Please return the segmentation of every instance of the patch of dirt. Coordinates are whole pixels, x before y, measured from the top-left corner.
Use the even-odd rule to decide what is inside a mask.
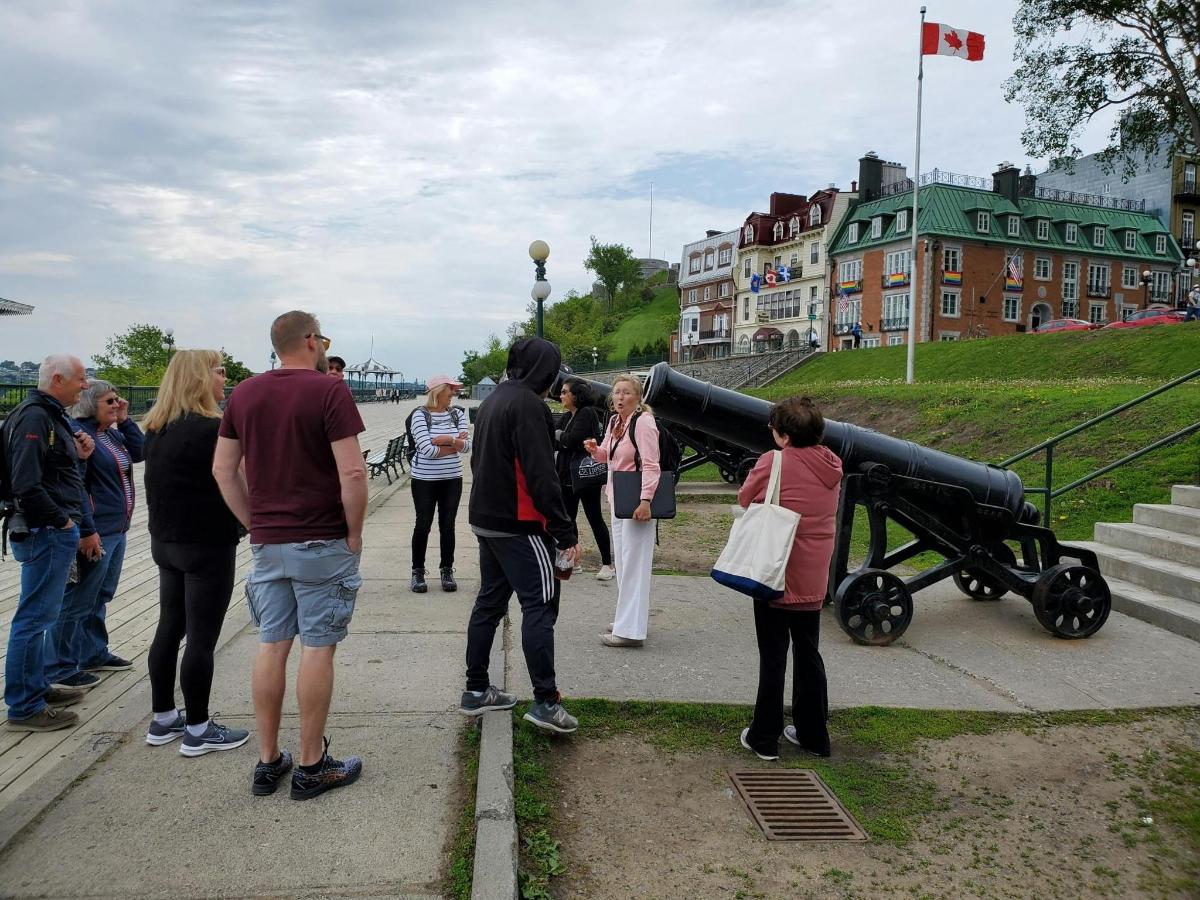
[[[1147,822],[1147,806],[1161,762],[1173,747],[1195,747],[1200,740],[1198,722],[1164,717],[1124,726],[1060,727],[1031,733],[1009,732],[922,744],[908,761],[912,778],[936,785],[933,809],[915,823],[908,844],[768,842],[755,825],[726,775],[728,769],[768,766],[740,750],[670,755],[636,736],[560,743],[548,755],[547,766],[559,789],[553,832],[562,843],[566,873],[552,881],[554,897],[619,898],[865,898],[898,896],[944,898],[1196,897],[1200,860],[1198,848],[1166,821]]]
[[[885,434],[902,437],[920,430],[921,422],[921,412],[914,404],[874,398],[856,398],[839,397],[826,400],[817,398],[824,416],[836,420],[850,423],[875,430]]]
[[[654,571],[671,574],[708,575],[727,540],[733,519],[728,503],[700,502],[677,504],[677,518],[670,520],[659,520],[659,544],[654,551]],[[590,527],[581,511],[577,523],[583,548],[583,563],[586,570],[593,571],[600,566],[600,559]],[[605,505],[606,519],[609,511]]]

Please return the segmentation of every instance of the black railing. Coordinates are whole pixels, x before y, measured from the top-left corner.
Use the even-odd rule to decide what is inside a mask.
[[[833,327],[833,334],[839,336],[849,334],[852,330],[855,323],[835,323]]]
[[[1197,181],[1193,179],[1182,180],[1178,194],[1185,195],[1190,195],[1194,196],[1200,194]]]
[[[880,330],[885,332],[889,331],[908,330],[910,323],[910,319],[907,315],[903,317],[882,319],[880,323]]]
[[[731,331],[727,329],[721,330],[700,331],[700,340],[729,339],[731,335]]]
[[[1097,298],[1109,298],[1111,294],[1111,287],[1107,284],[1093,284],[1089,283],[1087,287],[1087,296]]]
[[[1182,384],[1200,377],[1200,368],[1108,411],[999,463],[1000,467],[1007,468],[1039,452],[1045,452],[1044,487],[1025,487],[1026,494],[1043,494],[1045,505],[1043,522],[1051,525],[1052,501],[1060,496],[1164,446],[1174,443],[1200,431],[1200,422],[1196,422],[1092,472],[1064,486],[1055,488],[1053,484],[1053,466],[1055,449],[1059,443],[1108,419]]]
[[[1036,186],[1032,193],[1023,190],[1022,195],[1044,200],[1079,204],[1102,208],[1136,212],[1145,212],[1145,199],[1137,200],[1052,188],[1041,186]]]

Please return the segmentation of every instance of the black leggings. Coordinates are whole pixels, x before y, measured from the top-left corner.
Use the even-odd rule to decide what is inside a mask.
[[[455,520],[462,493],[463,482],[461,478],[438,480],[420,480],[415,478],[410,481],[416,514],[416,522],[412,538],[412,568],[417,569],[425,568],[426,551],[436,506],[440,539],[440,568],[453,567],[455,548]]]
[[[569,517],[573,522],[577,517],[579,505],[582,503],[584,511],[596,541],[603,565],[612,565],[610,533],[601,508],[601,495],[604,485],[596,484],[585,487],[578,493],[574,492],[569,485],[563,485],[563,494]]]
[[[179,680],[189,725],[199,725],[209,720],[209,702],[214,666],[214,651],[230,601],[234,581],[236,545],[215,545],[158,541],[151,538],[152,557],[159,568],[160,598],[160,618],[148,655],[148,667],[152,690],[152,703],[154,712],[167,712],[175,707],[175,676],[180,642],[186,635],[186,645],[179,669]]]
[[[790,645],[793,667],[792,692],[792,719],[801,747],[826,756],[831,748],[827,728],[828,710],[826,674],[819,651],[820,610],[789,610],[770,606],[766,600],[754,599],[754,616],[760,659],[759,683],[754,714],[747,741],[755,750],[776,756],[784,724],[784,704],[785,676]]]

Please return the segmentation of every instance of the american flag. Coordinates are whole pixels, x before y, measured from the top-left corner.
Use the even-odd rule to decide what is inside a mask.
[[[844,314],[848,312],[850,305],[849,295],[847,291],[842,288],[839,292],[840,296],[838,302],[837,309],[840,314]]]
[[[1017,254],[1015,254],[1008,259],[1007,273],[1010,283],[1020,285],[1022,280],[1022,272],[1021,257]]]

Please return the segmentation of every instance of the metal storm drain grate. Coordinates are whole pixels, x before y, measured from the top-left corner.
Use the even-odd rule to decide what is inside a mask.
[[[731,780],[769,841],[866,841],[867,836],[820,778],[812,770],[759,769],[730,772]]]

